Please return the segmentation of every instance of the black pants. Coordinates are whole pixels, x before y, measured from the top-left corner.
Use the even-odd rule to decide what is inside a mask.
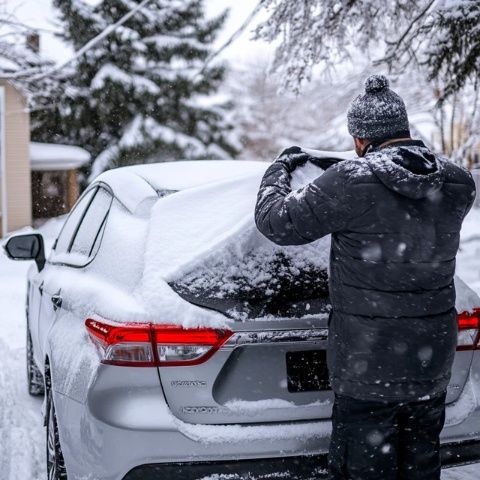
[[[330,480],[440,480],[440,453],[439,436],[444,424],[445,416],[445,393],[428,400],[400,404],[396,403],[363,401],[336,395],[332,418],[333,426],[329,457]]]

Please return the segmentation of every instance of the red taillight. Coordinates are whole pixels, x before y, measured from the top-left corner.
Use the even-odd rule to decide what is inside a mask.
[[[178,366],[197,365],[204,362],[214,354],[233,333],[228,330],[201,328],[186,329],[180,326],[172,325],[159,325],[148,323],[135,323],[127,324],[102,322],[92,319],[86,319],[86,326],[91,338],[98,347],[103,363],[124,366]]]
[[[457,316],[458,326],[458,339],[457,350],[472,350],[480,348],[480,308],[472,310],[474,312],[463,312]]]

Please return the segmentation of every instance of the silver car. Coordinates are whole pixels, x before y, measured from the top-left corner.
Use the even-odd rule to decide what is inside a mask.
[[[223,260],[224,271],[214,273],[210,264],[189,263],[183,273],[148,291],[144,305],[135,293],[147,274],[155,276],[156,261],[175,268],[176,256],[157,250],[152,258],[151,245],[162,232],[161,202],[182,206],[183,215],[164,219],[171,243],[175,243],[175,223],[194,221],[201,225],[202,218],[193,214],[202,196],[185,194],[225,182],[233,187],[247,177],[255,190],[267,165],[259,162],[198,162],[167,163],[123,168],[104,173],[90,185],[70,213],[47,259],[42,236],[36,233],[12,236],[4,246],[10,259],[35,261],[28,275],[27,316],[27,382],[31,395],[45,395],[48,479],[93,479],[112,480],[201,478],[209,474],[232,474],[231,478],[270,478],[275,471],[285,478],[319,478],[324,470],[329,441],[332,400],[325,360],[329,303],[326,270],[314,269],[297,278],[293,272],[290,250],[280,251],[268,258],[270,272],[265,281],[252,285],[248,274],[261,260],[254,248],[244,256],[244,264],[235,269]],[[459,343],[447,399],[447,422],[442,435],[444,464],[473,460],[480,444],[480,298],[457,278],[458,296],[476,304],[474,313],[458,313]],[[185,306],[187,314],[216,320],[192,327],[172,320]],[[274,282],[277,288],[273,294],[265,282]],[[223,287],[234,278],[236,284],[227,290]],[[192,235],[191,244],[201,245]]]

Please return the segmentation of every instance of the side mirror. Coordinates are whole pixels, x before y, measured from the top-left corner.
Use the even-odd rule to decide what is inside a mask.
[[[45,264],[45,253],[43,237],[39,234],[25,234],[23,235],[18,235],[10,237],[4,245],[4,249],[8,257],[13,260],[34,260],[40,272],[43,269]]]

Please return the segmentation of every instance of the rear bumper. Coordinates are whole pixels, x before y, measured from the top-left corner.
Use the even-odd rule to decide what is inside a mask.
[[[452,467],[458,465],[470,463],[480,462],[480,440],[472,440],[474,441],[469,441],[447,444],[442,445],[441,458],[442,456],[442,466],[445,468]]]
[[[133,368],[123,367],[121,381],[113,378],[113,373],[106,375],[108,366],[104,366],[98,373],[89,391],[86,403],[78,402],[58,392],[54,392],[54,399],[59,421],[60,437],[69,479],[76,480],[88,478],[93,471],[97,480],[122,480],[130,473],[144,470],[155,478],[155,471],[175,464],[175,472],[179,465],[204,465],[208,462],[237,465],[231,459],[258,462],[276,457],[286,457],[313,456],[327,451],[331,426],[329,421],[286,423],[282,424],[220,425],[188,424],[173,416],[164,399],[156,371],[152,369]],[[163,478],[171,478],[166,474]],[[129,387],[122,386],[125,382]]]
[[[315,438],[298,438],[293,434],[276,439],[274,434],[269,438],[242,438],[244,429],[255,435],[255,427],[236,427],[218,428],[206,428],[205,436],[209,437],[213,433],[218,433],[218,438],[212,443],[203,441],[200,430],[196,436],[186,435],[193,432],[182,432],[178,424],[159,426],[153,429],[131,425],[114,426],[96,418],[80,404],[59,397],[58,405],[63,411],[68,410],[69,428],[61,438],[68,472],[72,479],[88,478],[89,472],[95,472],[98,479],[107,480],[151,480],[155,479],[190,480],[202,479],[214,473],[230,474],[230,480],[285,478],[296,480],[324,478],[329,440],[329,434]],[[480,436],[470,436],[473,430],[467,431],[469,421],[476,424],[480,417],[480,411],[475,411],[460,424],[444,431],[444,435],[450,433],[452,437],[464,437],[460,442],[443,439],[442,458],[445,466],[480,460]],[[327,429],[330,422],[318,422],[314,427],[319,430]],[[150,423],[153,417],[151,409],[146,409],[147,416]]]
[[[120,382],[112,382],[110,374],[102,381],[102,371],[98,375],[85,404],[60,394],[54,397],[60,424],[60,437],[69,476],[74,480],[85,478],[93,471],[99,480],[125,480],[166,478],[191,479],[206,477],[205,471],[212,473],[212,468],[232,474],[231,480],[250,478],[239,473],[239,468],[266,470],[271,472],[292,471],[291,478],[312,478],[312,470],[325,468],[324,456],[329,446],[330,421],[264,425],[227,425],[223,426],[186,424],[172,415],[165,401],[155,370],[132,368],[127,387],[117,386]],[[479,380],[473,375],[469,382],[471,390],[465,389],[459,400],[447,408],[450,421],[442,432],[443,456],[446,465],[471,462],[478,458],[480,435],[480,410],[475,393],[480,391]],[[123,381],[128,372],[122,370]]]
[[[134,468],[122,480],[157,480],[167,478],[171,480],[201,480],[214,474],[227,476],[233,480],[248,479],[253,477],[257,480],[276,478],[287,478],[293,480],[306,480],[327,478],[327,467],[328,461],[326,455],[318,455],[314,456],[304,456],[246,460],[235,460],[220,462],[202,462],[155,464],[144,465]],[[480,460],[480,441],[462,442],[442,445],[442,464],[444,468],[466,463],[472,463]]]

